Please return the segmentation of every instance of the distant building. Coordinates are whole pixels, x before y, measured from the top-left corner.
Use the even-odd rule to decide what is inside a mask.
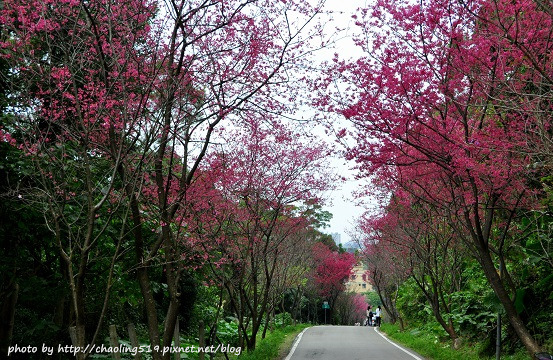
[[[369,284],[366,272],[367,272],[367,267],[363,263],[359,262],[359,263],[355,265],[349,279],[346,283],[346,291],[351,292],[360,293],[364,293],[372,290],[372,286]]]
[[[341,234],[339,233],[333,233],[331,234],[332,238],[337,246],[339,246],[341,243]]]
[[[361,247],[358,242],[354,241],[348,241],[347,243],[342,246],[349,252],[354,252],[361,249]]]

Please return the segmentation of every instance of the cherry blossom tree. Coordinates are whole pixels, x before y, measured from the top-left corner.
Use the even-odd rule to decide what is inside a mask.
[[[366,215],[360,218],[358,222],[358,232],[360,232],[363,239],[363,250],[362,255],[368,269],[365,275],[368,282],[372,284],[379,297],[382,304],[389,317],[391,324],[399,321],[401,329],[404,326],[402,317],[396,306],[397,298],[399,294],[399,287],[411,274],[409,250],[407,246],[397,240],[398,226],[397,218],[394,218],[387,213],[378,217],[370,217]]]
[[[331,251],[327,246],[319,242],[313,246],[313,254],[315,265],[312,276],[315,283],[321,296],[327,299],[330,307],[330,319],[332,319],[334,305],[339,295],[345,291],[345,283],[349,278],[352,273],[352,269],[356,262],[355,256],[350,253],[340,253]]]
[[[263,325],[273,301],[277,275],[289,273],[296,260],[283,261],[291,255],[290,250],[299,248],[295,245],[296,236],[307,229],[311,205],[317,204],[323,192],[333,187],[333,177],[324,160],[328,154],[326,146],[311,139],[303,139],[298,132],[276,123],[270,124],[252,120],[249,127],[233,131],[221,149],[210,156],[205,173],[210,178],[196,185],[209,187],[214,196],[210,198],[194,197],[203,203],[194,207],[194,222],[187,221],[191,235],[189,242],[196,248],[201,248],[213,276],[226,290],[233,311],[238,318],[241,337],[250,351],[255,348],[257,333]],[[208,195],[208,190],[199,189],[199,193]],[[298,258],[303,258],[300,251]]]
[[[373,219],[364,219],[365,231],[372,236],[366,245],[367,254],[371,260],[372,279],[379,293],[386,293],[387,288],[385,279],[402,272],[411,277],[422,292],[430,305],[434,316],[453,341],[455,348],[459,343],[456,328],[451,316],[453,312],[453,301],[452,294],[461,289],[463,268],[465,257],[465,249],[462,245],[461,240],[449,225],[448,219],[427,204],[414,202],[412,206],[406,207],[398,203],[396,198],[392,197],[390,204],[385,208],[385,214]],[[389,263],[390,256],[397,260],[386,269],[377,269],[377,264],[384,264]],[[399,285],[406,277],[397,277],[393,292],[397,295]],[[395,303],[395,301],[383,301],[386,308],[387,303]],[[390,271],[391,276],[384,272]]]
[[[333,312],[334,316],[338,321],[338,324],[345,325],[352,325],[356,323],[360,323],[362,324],[367,317],[366,312],[368,305],[363,294],[348,292],[347,293],[343,293],[337,298]]]
[[[464,243],[479,262],[490,284],[506,311],[506,316],[529,353],[537,353],[540,348],[517,313],[512,300],[516,292],[516,287],[504,265],[508,249],[515,236],[512,227],[515,216],[522,211],[536,207],[536,187],[529,186],[528,179],[536,176],[532,158],[536,149],[545,149],[549,136],[541,130],[549,127],[551,107],[548,89],[551,84],[551,10],[540,2],[528,1],[515,2],[482,0],[465,2],[437,1],[415,4],[408,1],[394,2],[377,1],[373,7],[361,10],[356,20],[361,31],[355,42],[365,51],[366,56],[355,61],[343,61],[336,58],[327,77],[317,84],[319,89],[327,88],[339,81],[340,87],[330,96],[320,98],[319,106],[349,118],[356,127],[352,135],[358,143],[349,149],[348,157],[356,160],[362,176],[375,177],[375,183],[411,205],[410,197],[430,204],[450,217],[452,226],[464,239]],[[497,269],[503,269],[501,278]]]
[[[57,239],[60,255],[66,265],[70,283],[72,311],[76,328],[75,345],[81,346],[97,339],[101,318],[93,336],[86,333],[85,286],[92,255],[106,239],[116,239],[111,253],[113,269],[120,253],[134,252],[135,264],[132,269],[142,292],[151,346],[168,346],[171,342],[179,308],[179,280],[182,274],[181,256],[184,252],[181,210],[186,209],[188,189],[211,143],[214,132],[224,122],[241,122],[241,113],[291,113],[293,105],[280,95],[288,91],[291,97],[301,89],[300,83],[288,76],[307,59],[312,48],[306,42],[321,31],[317,26],[309,26],[321,9],[298,1],[208,1],[202,0],[162,1],[15,1],[7,0],[0,10],[2,33],[0,40],[1,57],[9,69],[4,82],[10,85],[8,99],[12,122],[0,130],[0,139],[22,148],[34,164],[38,186],[21,193],[40,208]],[[150,283],[152,270],[161,265],[165,270],[169,305],[163,319],[159,318]],[[108,225],[115,216],[125,225],[118,232],[110,230]],[[106,303],[109,296],[110,280],[106,280]],[[159,353],[153,352],[154,359],[162,358]]]
[[[122,3],[108,7],[98,3],[63,2],[55,6],[46,2],[7,2],[3,3],[0,15],[3,31],[0,45],[2,58],[10,70],[7,74],[9,112],[12,120],[3,130],[10,132],[17,141],[13,144],[24,152],[33,166],[33,188],[20,190],[19,196],[33,204],[43,213],[47,225],[55,236],[60,258],[70,290],[72,319],[75,331],[72,335],[75,345],[84,346],[86,342],[85,326],[86,284],[91,264],[95,261],[94,250],[107,238],[114,239],[112,250],[103,254],[114,260],[106,274],[106,295],[104,304],[108,303],[115,259],[120,251],[125,225],[120,231],[109,226],[117,218],[123,225],[128,221],[129,207],[122,200],[122,187],[135,188],[137,182],[130,178],[116,184],[117,172],[124,162],[136,162],[140,155],[131,153],[132,146],[142,146],[137,130],[146,123],[140,114],[146,106],[140,104],[145,97],[136,90],[142,87],[140,79],[128,80],[137,76],[139,63],[144,62],[144,54],[135,50],[148,34],[148,21],[155,9],[148,3]],[[105,314],[105,305],[92,335],[87,340],[95,342]],[[102,34],[110,34],[109,38],[98,39]]]

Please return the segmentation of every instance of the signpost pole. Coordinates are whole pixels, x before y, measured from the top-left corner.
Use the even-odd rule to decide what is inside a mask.
[[[325,318],[325,326],[327,322],[326,317],[327,309],[331,308],[330,307],[327,301],[324,301],[322,306],[324,310]]]

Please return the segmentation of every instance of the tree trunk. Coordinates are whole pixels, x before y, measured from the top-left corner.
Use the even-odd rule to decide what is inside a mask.
[[[446,323],[446,322],[441,314],[440,304],[438,291],[436,286],[433,286],[433,290],[427,289],[423,279],[418,279],[414,276],[411,277],[415,280],[415,282],[424,294],[428,302],[431,306],[434,317],[440,325],[446,332],[455,344],[458,336],[454,329],[453,325]]]
[[[502,305],[506,313],[506,316],[519,338],[531,356],[541,351],[540,347],[527,329],[524,323],[519,316],[513,303],[498,274],[488,251],[479,243],[477,247],[479,254],[479,260],[485,275]]]
[[[14,323],[14,319],[15,313],[19,290],[19,286],[14,280],[10,285],[8,289],[8,294],[4,301],[2,305],[0,321],[0,350],[3,354],[7,354],[9,346],[10,346],[13,333]]]
[[[141,267],[137,271],[137,276],[144,302],[147,321],[148,332],[152,348],[160,345],[160,340],[156,307],[146,269]],[[153,351],[152,354],[154,360],[160,360],[161,358],[160,353]]]
[[[130,204],[132,219],[134,226],[133,230],[135,245],[134,243],[137,268],[136,272],[137,280],[139,284],[144,301],[145,313],[146,313],[148,333],[152,349],[156,346],[160,346],[159,322],[158,322],[156,306],[151,287],[147,269],[147,263],[145,262],[144,245],[142,234],[142,221],[140,213],[138,201],[131,188],[128,184],[125,189],[130,199]],[[159,352],[153,351],[152,356],[154,360],[161,360],[161,356]],[[125,172],[120,168],[120,173],[123,180],[125,180]]]
[[[264,327],[263,330],[262,335],[262,339],[265,339],[266,335],[266,334],[270,320],[270,315],[269,317],[270,312],[270,310],[265,317]]]
[[[179,304],[178,299],[172,299],[170,302],[166,317],[165,322],[163,337],[163,347],[171,346],[172,341],[178,318],[178,310]],[[171,353],[169,352],[162,357],[165,359],[170,359]]]
[[[127,327],[129,336],[130,343],[133,348],[135,348],[139,349],[139,343],[135,327],[133,323],[128,323]],[[142,360],[142,354],[138,351],[134,357],[135,360]]]
[[[250,336],[247,342],[247,348],[248,352],[251,352],[255,350],[256,344],[256,336],[253,336],[253,333],[252,336]]]
[[[110,345],[113,349],[119,346],[119,341],[115,325],[110,325],[109,328],[109,339]],[[115,360],[121,360],[121,354],[118,352],[113,351],[115,352],[112,352],[112,358]]]
[[[450,337],[454,344],[456,343],[458,336],[456,332],[453,327],[453,326],[448,325],[443,318],[440,311],[439,307],[434,305],[432,306],[433,312],[435,317],[438,322]]]
[[[72,326],[69,328],[69,332],[72,343],[73,346],[77,347],[84,348],[83,345],[85,341],[85,331],[84,326],[78,326],[80,325],[76,326]],[[75,357],[79,360],[84,360],[86,355],[82,352],[77,352]]]

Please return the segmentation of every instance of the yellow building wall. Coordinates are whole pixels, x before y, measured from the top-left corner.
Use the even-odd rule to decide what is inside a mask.
[[[346,283],[346,291],[351,292],[360,293],[364,293],[368,291],[372,291],[372,287],[366,279],[366,270],[361,262],[353,268],[352,274],[349,279]]]

